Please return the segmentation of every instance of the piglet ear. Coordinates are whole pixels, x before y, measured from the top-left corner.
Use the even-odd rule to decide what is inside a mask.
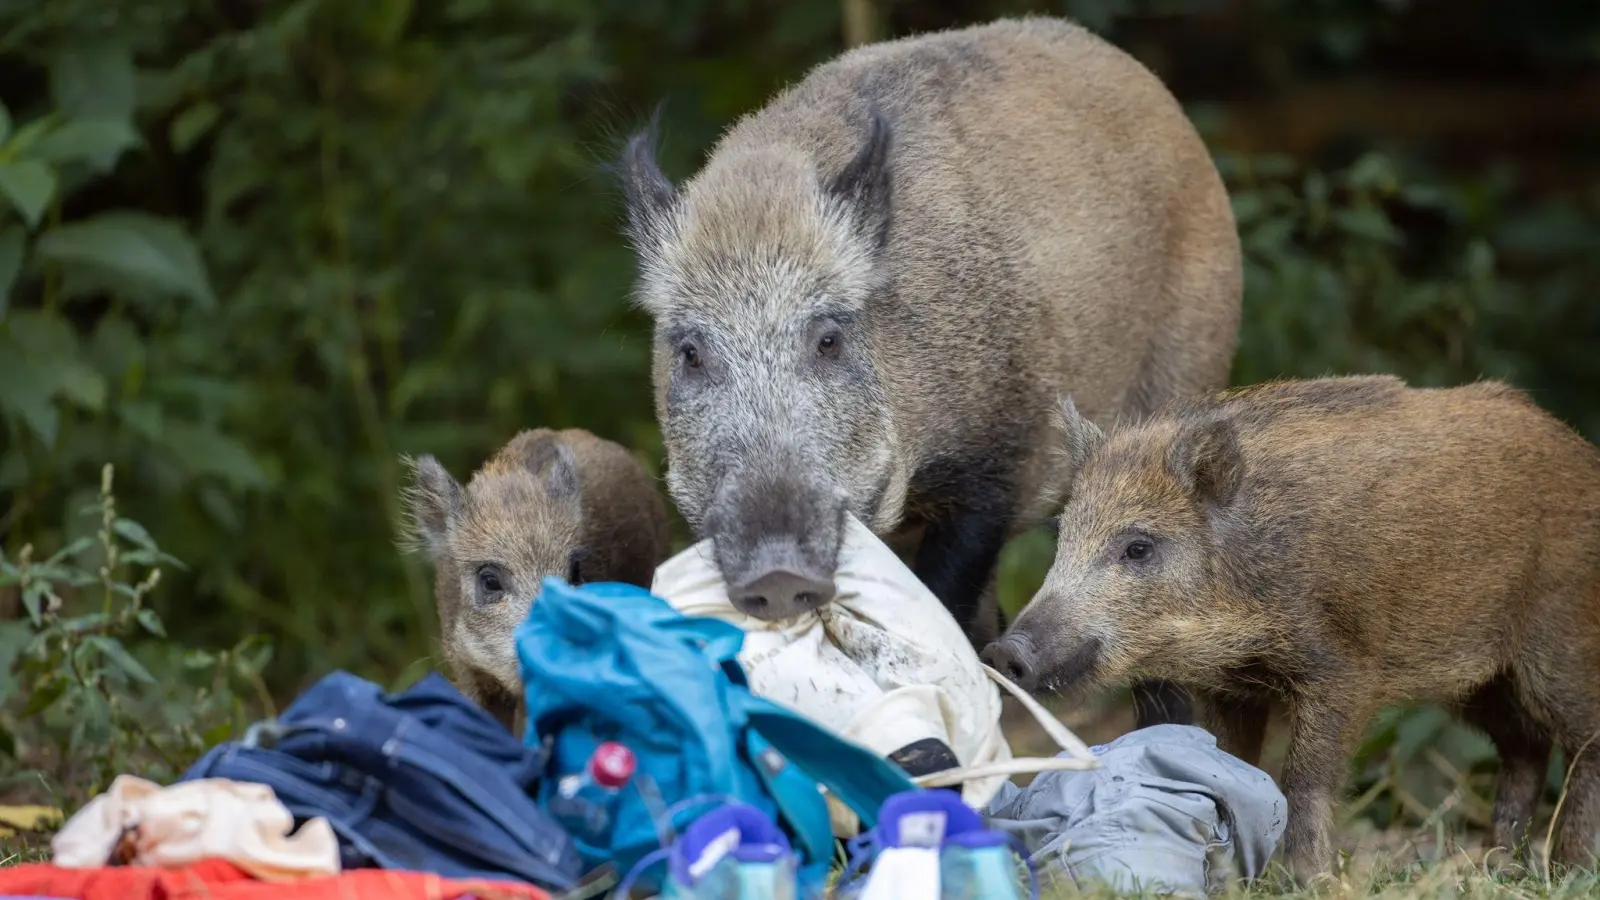
[[[1087,461],[1104,444],[1105,436],[1101,429],[1079,412],[1070,393],[1061,396],[1054,424],[1060,435],[1059,455],[1062,465],[1060,482],[1053,486],[1053,500],[1064,503],[1070,498],[1073,485]]]
[[[546,430],[525,433],[524,464],[531,473],[544,480],[548,495],[552,500],[577,506],[581,498],[581,488],[577,461],[570,446],[557,433]]]
[[[460,509],[463,493],[461,487],[433,455],[424,455],[419,458],[401,457],[401,463],[412,471],[412,483],[402,490],[402,502],[410,518],[403,528],[402,544],[411,550],[419,550],[432,559],[437,559],[444,551],[450,522]]]
[[[563,443],[556,443],[554,447],[553,454],[547,468],[545,477],[548,492],[553,499],[574,505],[578,505],[581,499],[581,485],[577,463],[570,447]]]
[[[1105,436],[1102,430],[1078,411],[1071,393],[1063,396],[1060,401],[1056,425],[1062,436],[1062,446],[1074,472],[1082,468],[1089,458],[1104,442]]]
[[[828,189],[830,194],[842,201],[849,207],[858,226],[878,250],[886,244],[891,217],[892,180],[890,162],[892,128],[887,117],[875,103],[867,106],[866,132],[854,158],[835,175]]]
[[[1242,479],[1243,462],[1235,430],[1228,420],[1219,417],[1184,426],[1168,455],[1167,464],[1170,473],[1184,490],[1201,503],[1216,506],[1228,505],[1236,495]]]

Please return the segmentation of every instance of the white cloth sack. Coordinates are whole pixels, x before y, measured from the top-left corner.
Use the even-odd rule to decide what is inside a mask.
[[[915,779],[920,786],[960,786],[964,803],[983,809],[1009,774],[1055,769],[1084,769],[1098,765],[1086,746],[1045,710],[980,661],[955,619],[892,550],[851,514],[846,523],[835,576],[836,598],[821,609],[779,622],[768,622],[743,613],[732,605],[713,557],[710,539],[692,546],[658,567],[650,590],[686,615],[713,617],[734,624],[747,633],[740,658],[753,691],[794,710],[884,756],[918,740],[937,737],[956,755],[961,768]],[[1047,759],[1014,760],[1000,726],[1001,700],[997,682],[1018,695],[1067,754]]]

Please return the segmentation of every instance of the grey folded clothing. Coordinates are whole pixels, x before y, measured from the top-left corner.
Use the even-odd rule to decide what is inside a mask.
[[[1262,874],[1280,839],[1286,823],[1286,800],[1269,775],[1218,748],[1212,734],[1195,726],[1159,725],[1131,732],[1106,745],[1091,748],[1102,764],[1098,770],[1043,772],[1024,788],[1006,781],[984,812],[989,826],[1016,834],[1029,849],[1043,883],[1063,872],[1081,887],[1097,882],[1121,891],[1201,896],[1224,889],[1234,878],[1254,879]]]

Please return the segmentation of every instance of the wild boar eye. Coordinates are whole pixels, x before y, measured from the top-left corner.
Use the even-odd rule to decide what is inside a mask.
[[[485,570],[479,573],[479,585],[485,593],[499,593],[503,591],[503,584],[498,574],[492,570]]]
[[[840,335],[836,332],[830,332],[823,335],[818,341],[818,351],[822,356],[832,357],[837,355],[839,347],[841,343]]]
[[[1147,559],[1153,551],[1153,547],[1150,542],[1142,540],[1137,540],[1130,543],[1125,549],[1123,557],[1125,559],[1135,561],[1141,561]]]
[[[697,348],[691,344],[685,344],[679,349],[680,356],[686,366],[690,368],[698,369],[701,365],[701,360]]]

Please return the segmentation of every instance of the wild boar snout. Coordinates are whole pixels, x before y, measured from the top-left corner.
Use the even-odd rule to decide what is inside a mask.
[[[847,507],[846,496],[795,474],[791,467],[775,466],[733,472],[722,480],[706,521],[706,534],[713,539],[715,559],[728,589],[729,599],[739,611],[763,620],[776,621],[813,611],[832,601],[836,592],[834,577]]]

